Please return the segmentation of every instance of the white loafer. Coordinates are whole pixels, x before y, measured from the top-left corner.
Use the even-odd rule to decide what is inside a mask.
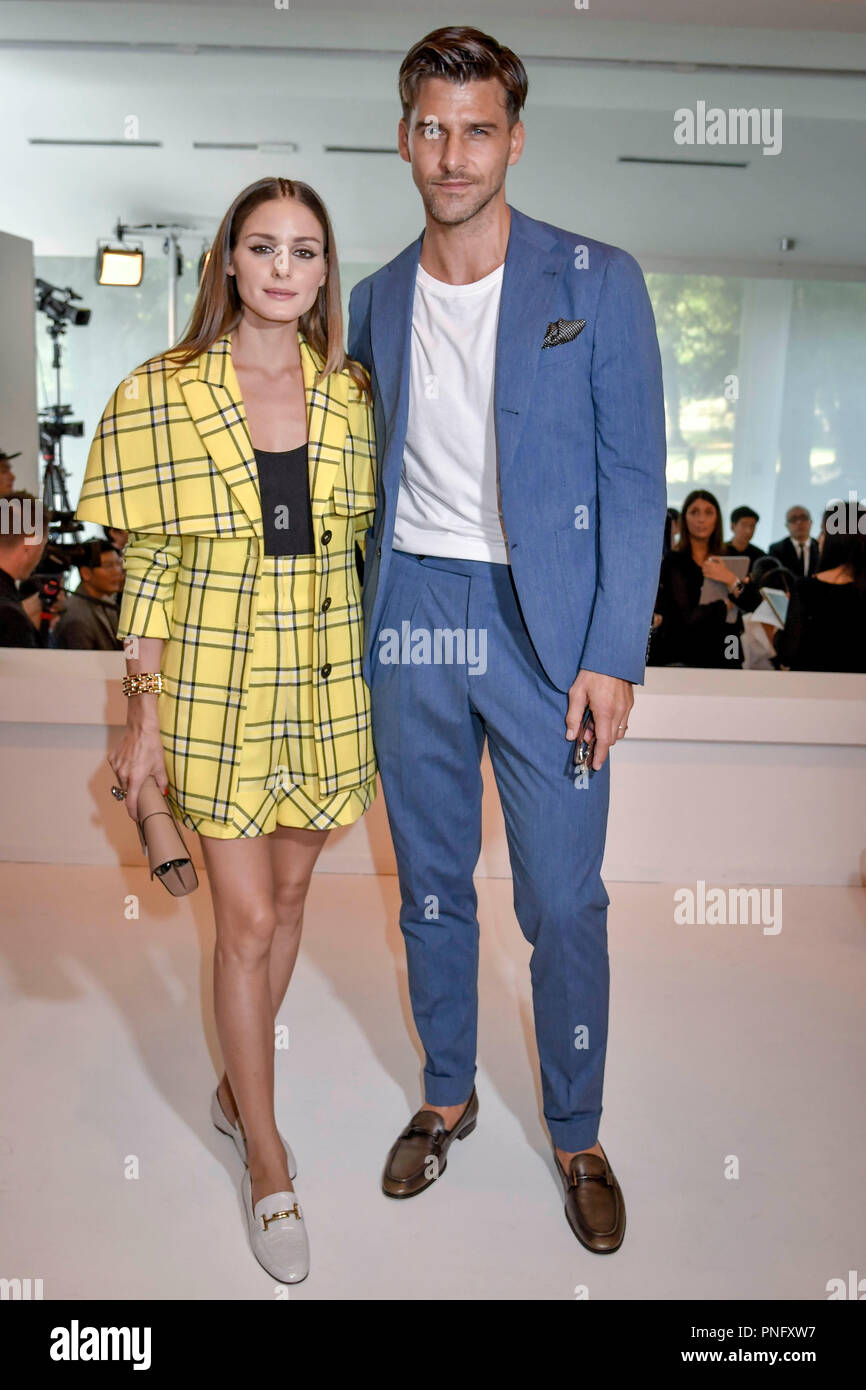
[[[248,1223],[251,1248],[260,1265],[274,1278],[283,1283],[298,1283],[309,1274],[309,1245],[300,1205],[295,1192],[286,1190],[267,1195],[259,1200],[253,1210],[250,1173],[246,1168],[240,1185]]]
[[[246,1142],[240,1124],[232,1125],[228,1118],[223,1111],[220,1103],[217,1089],[211,1096],[210,1112],[213,1124],[222,1133],[232,1138],[243,1163],[247,1166]],[[289,1177],[293,1182],[297,1174],[297,1167],[294,1155],[287,1141],[280,1135],[281,1140],[286,1151]]]

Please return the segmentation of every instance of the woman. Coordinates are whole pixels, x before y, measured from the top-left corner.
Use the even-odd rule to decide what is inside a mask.
[[[760,602],[760,595],[746,582],[741,581],[724,562],[721,512],[716,497],[706,490],[695,489],[686,497],[681,514],[681,529],[678,541],[662,558],[659,587],[654,614],[649,664],[738,668],[742,666],[740,607],[748,611]],[[705,578],[718,579],[725,584],[729,598],[701,604],[700,596]]]
[[[822,568],[814,575],[799,579],[794,587],[784,629],[776,637],[776,651],[783,667],[795,670],[866,673],[866,508],[858,510],[858,529],[846,535],[827,534],[821,557]]]
[[[242,1185],[253,1253],[282,1282],[297,1282],[308,1273],[308,1240],[292,1184],[295,1162],[276,1125],[274,1110],[274,1021],[295,966],[310,875],[332,827],[358,820],[376,795],[368,693],[361,676],[362,624],[356,542],[363,556],[375,501],[373,431],[366,375],[343,351],[338,265],[330,220],[317,194],[302,182],[267,177],[240,192],[218,230],[187,332],[176,348],[152,359],[118,387],[104,414],[90,453],[77,516],[129,530],[119,635],[127,638],[127,673],[161,673],[162,691],[130,695],[126,736],[109,757],[133,819],[142,780],[152,773],[180,821],[200,835],[215,916],[214,995],[216,1022],[226,1068],[210,1106],[215,1125],[233,1139],[247,1166]]]

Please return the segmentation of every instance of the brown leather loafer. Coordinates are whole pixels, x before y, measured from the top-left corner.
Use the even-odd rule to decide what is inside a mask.
[[[584,1246],[595,1253],[612,1253],[620,1247],[624,1238],[626,1222],[625,1206],[622,1192],[607,1158],[589,1153],[578,1153],[571,1161],[568,1174],[563,1168],[554,1149],[554,1159],[565,1193],[565,1214],[572,1231]]]
[[[418,1194],[433,1184],[447,1166],[446,1153],[454,1139],[464,1139],[476,1128],[479,1101],[474,1088],[462,1114],[451,1130],[446,1129],[442,1116],[436,1111],[420,1109],[401,1133],[389,1152],[383,1172],[382,1189],[386,1196],[405,1199]]]

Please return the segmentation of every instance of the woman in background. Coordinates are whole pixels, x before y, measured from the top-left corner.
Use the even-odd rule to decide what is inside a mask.
[[[715,495],[703,489],[695,489],[687,495],[682,507],[680,536],[676,543],[662,558],[649,664],[700,667],[740,668],[742,664],[740,607],[755,607],[761,599],[725,565],[721,512]],[[699,603],[704,578],[718,579],[726,585],[728,597],[704,604]]]
[[[813,575],[798,580],[794,587],[783,630],[776,637],[776,651],[782,666],[794,670],[866,673],[866,507],[857,509],[858,530],[846,535],[827,534],[821,557],[822,568]]]

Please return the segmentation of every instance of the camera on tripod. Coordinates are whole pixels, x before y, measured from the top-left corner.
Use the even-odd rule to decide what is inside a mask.
[[[72,407],[67,405],[46,407],[39,411],[40,444],[43,454],[62,436],[83,437],[84,425],[82,421],[69,420],[64,417],[72,413]]]
[[[61,403],[61,337],[70,325],[83,326],[90,322],[91,310],[75,303],[80,297],[71,287],[59,288],[38,277],[35,282],[36,310],[48,315],[47,331],[53,342],[52,366],[56,377],[56,403],[39,410],[40,451],[45,464],[43,487],[43,501],[53,514],[56,537],[68,533],[77,537],[84,525],[75,518],[68,495],[62,460],[62,437],[83,437],[84,422],[70,419],[72,407]]]
[[[80,300],[80,296],[70,288],[61,289],[40,278],[36,278],[36,309],[47,314],[59,327],[59,332],[64,332],[69,323],[78,326],[88,324],[91,316],[91,311],[83,307],[76,307],[71,301]]]

